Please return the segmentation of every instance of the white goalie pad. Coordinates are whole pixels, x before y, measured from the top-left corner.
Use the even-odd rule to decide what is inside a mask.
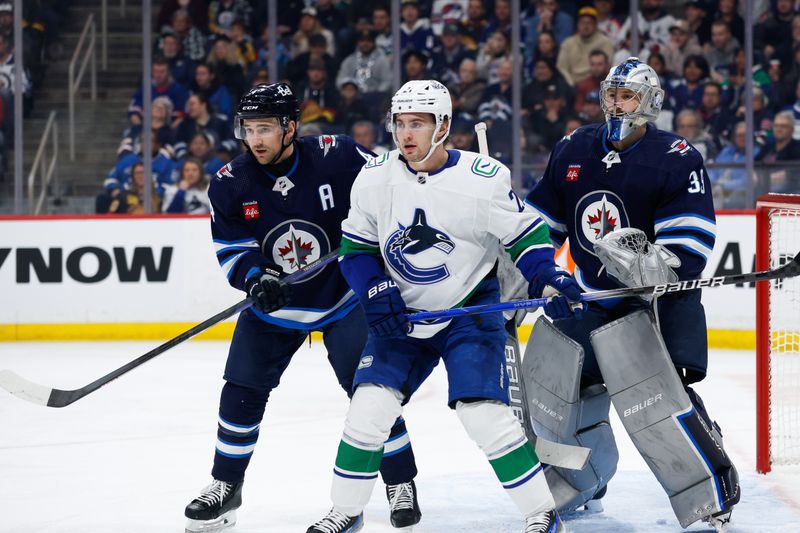
[[[673,253],[664,247],[649,242],[644,232],[635,228],[622,228],[609,233],[594,244],[594,251],[606,269],[609,275],[628,287],[636,287],[658,285],[677,281],[678,277],[673,268],[679,267],[681,263],[680,259]]]
[[[592,331],[591,341],[613,405],[634,444],[669,497],[674,512],[682,527],[722,510],[722,502],[715,474],[711,470],[705,452],[698,445],[697,433],[692,433],[690,427],[702,426],[701,432],[712,432],[702,422],[682,384],[650,311],[638,311]],[[721,448],[721,439],[712,434],[713,441]]]
[[[584,505],[602,488],[615,473],[618,455],[608,418],[610,400],[603,386],[597,385],[580,390],[580,379],[584,356],[583,347],[558,330],[547,318],[540,317],[536,323],[523,360],[523,380],[534,430],[538,436],[563,444],[586,447],[592,450],[588,463],[582,470],[573,470],[551,467],[544,472],[559,511],[570,511]]]

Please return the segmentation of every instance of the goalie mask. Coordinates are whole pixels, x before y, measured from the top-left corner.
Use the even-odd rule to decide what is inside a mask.
[[[427,154],[419,163],[426,161],[431,155],[437,146],[443,143],[449,133],[452,116],[452,102],[448,89],[442,84],[434,80],[413,80],[404,84],[392,98],[390,116],[387,122],[387,131],[391,132],[395,145],[400,149],[400,144],[396,131],[396,118],[399,113],[427,113],[433,115],[435,124],[431,139],[431,146]],[[440,140],[436,142],[436,136],[444,122],[447,118],[447,129]]]
[[[664,91],[660,86],[660,82],[657,74],[650,66],[642,62],[636,57],[629,57],[626,61],[612,68],[606,78],[600,83],[600,97],[602,109],[605,115],[608,128],[608,136],[611,141],[622,141],[630,135],[640,126],[650,121],[655,121],[663,105]],[[632,92],[631,97],[638,101],[636,108],[631,111],[626,112],[621,109],[628,100],[619,100],[618,89],[627,89]]]

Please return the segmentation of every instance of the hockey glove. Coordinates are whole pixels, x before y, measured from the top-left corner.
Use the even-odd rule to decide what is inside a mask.
[[[276,266],[263,266],[259,272],[251,276],[246,282],[246,291],[254,300],[253,306],[259,311],[263,313],[269,313],[279,309],[288,304],[291,297],[291,286],[279,280],[280,272]]]
[[[399,290],[394,281],[387,277],[382,277],[368,287],[366,297],[362,299],[362,304],[369,327],[370,334],[379,338],[404,338],[409,331],[409,322],[405,313],[406,307]]]
[[[582,289],[569,273],[557,267],[551,267],[536,275],[530,282],[528,292],[530,298],[541,298],[548,286],[556,290],[559,294],[553,295],[544,307],[545,314],[555,321],[570,318],[580,319],[586,307],[586,303],[580,303]]]

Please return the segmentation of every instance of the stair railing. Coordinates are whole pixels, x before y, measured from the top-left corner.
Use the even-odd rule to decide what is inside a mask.
[[[39,215],[43,206],[51,180],[57,175],[55,172],[58,160],[58,130],[55,109],[50,113],[35,156],[27,181],[28,213],[34,215]],[[37,170],[40,177],[41,190],[34,206],[34,198],[36,186]]]
[[[68,90],[69,112],[69,138],[70,160],[75,161],[75,99],[88,63],[90,64],[91,86],[91,101],[96,100],[97,91],[96,74],[96,32],[93,12],[87,19],[69,65],[69,83]],[[79,60],[81,64],[76,76],[75,68]],[[88,44],[84,45],[88,34]]]

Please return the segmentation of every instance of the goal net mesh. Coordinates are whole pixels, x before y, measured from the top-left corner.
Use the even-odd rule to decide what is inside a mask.
[[[800,464],[800,277],[771,281],[769,291],[769,331],[770,395],[769,407],[770,427],[770,453],[773,465]],[[800,204],[793,208],[773,208],[769,214],[769,254],[770,268],[777,268],[790,261],[800,249]]]

